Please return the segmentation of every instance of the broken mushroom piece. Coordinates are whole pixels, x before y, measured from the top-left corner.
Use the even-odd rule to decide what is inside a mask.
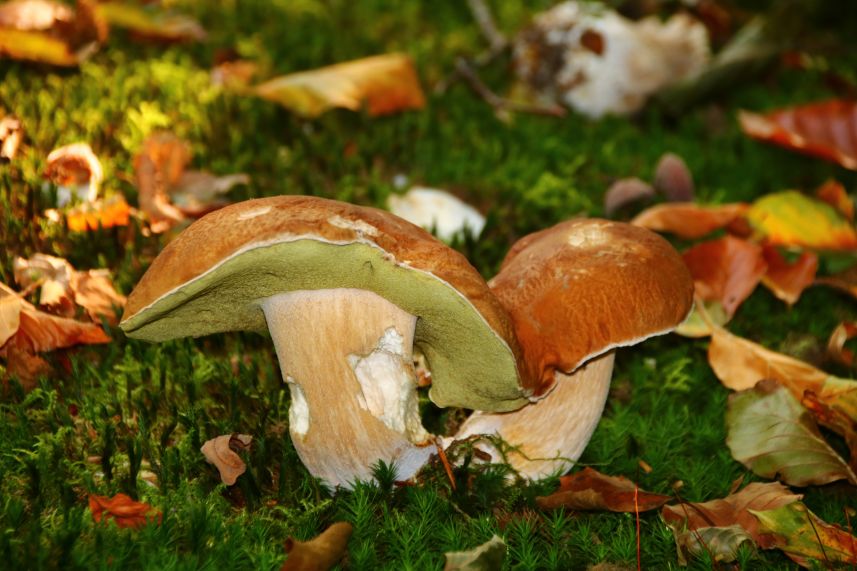
[[[601,416],[609,389],[615,348],[636,344],[650,337],[669,332],[690,313],[694,284],[678,253],[659,235],[627,224],[595,219],[574,219],[523,238],[512,247],[499,272],[488,284],[511,316],[523,354],[522,375],[541,380],[535,392],[543,397],[519,410],[503,414],[476,412],[464,423],[455,438],[460,439],[479,434],[498,435],[511,446],[504,459],[524,477],[537,478],[568,470],[583,452]],[[503,461],[501,452],[491,445],[487,450],[495,461]]]
[[[517,369],[519,352],[508,316],[477,271],[462,256],[421,229],[387,212],[313,197],[281,196],[233,204],[199,219],[163,250],[129,296],[121,327],[131,337],[152,341],[237,330],[271,332],[284,379],[291,390],[290,432],[298,454],[311,473],[333,486],[350,487],[355,481],[372,479],[372,466],[380,460],[396,464],[398,478],[411,478],[435,449],[434,439],[421,425],[417,399],[413,346],[429,365],[433,382],[429,396],[436,404],[497,411],[514,410],[527,402]]]

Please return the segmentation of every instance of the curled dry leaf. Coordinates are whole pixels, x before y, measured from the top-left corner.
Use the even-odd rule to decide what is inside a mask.
[[[635,202],[651,199],[655,196],[655,192],[652,186],[638,178],[633,177],[616,180],[607,190],[604,197],[604,211],[607,216],[613,216],[617,211],[626,206]]]
[[[784,191],[766,195],[756,200],[746,213],[747,219],[757,235],[771,245],[790,246],[827,250],[857,250],[857,232],[853,226],[829,204],[806,196],[796,191]]]
[[[58,186],[57,206],[61,208],[68,204],[73,200],[91,203],[96,199],[100,185],[103,179],[103,172],[101,164],[89,145],[85,143],[76,143],[55,149],[48,156],[46,169],[43,175]]]
[[[742,130],[752,138],[781,146],[795,151],[833,161],[848,169],[857,170],[857,102],[833,100],[777,110],[766,114],[759,114],[743,111],[739,113],[739,120]]]
[[[128,30],[138,38],[163,42],[199,41],[205,39],[206,33],[200,24],[194,19],[184,15],[166,12],[151,6],[147,7],[125,2],[104,2],[98,4],[96,9],[99,16],[105,20],[109,25]]]
[[[819,518],[800,501],[774,509],[753,512],[760,522],[760,530],[772,537],[772,547],[782,550],[789,557],[801,566],[812,569],[834,565],[838,567],[844,564],[857,565],[857,537],[837,525],[828,524]]]
[[[767,478],[777,478],[794,486],[821,485],[844,479],[857,485],[857,476],[848,465],[823,438],[813,417],[787,389],[775,381],[763,379],[752,389],[730,395],[726,421],[728,433],[726,441],[733,457],[758,475]]]
[[[700,555],[707,550],[719,561],[733,561],[738,547],[745,541],[749,539],[757,544],[765,544],[758,521],[750,510],[770,510],[791,504],[801,499],[802,495],[792,494],[788,488],[779,483],[751,483],[743,489],[724,498],[701,503],[684,503],[664,507],[661,512],[661,516],[673,532],[679,551],[679,561],[685,560],[685,554]]]
[[[198,217],[224,206],[230,202],[222,196],[236,186],[249,184],[250,178],[247,174],[241,173],[218,177],[210,173],[202,171],[188,171],[183,174],[169,192],[172,203],[185,215],[193,217]]]
[[[125,494],[119,493],[111,498],[90,494],[89,499],[89,508],[92,514],[94,521],[99,522],[111,519],[116,522],[118,527],[139,529],[152,522],[160,523],[162,519],[162,514],[151,506],[145,503],[135,501]]]
[[[633,481],[621,476],[609,476],[587,467],[581,471],[561,478],[559,490],[548,496],[536,498],[538,505],[545,510],[563,507],[578,510],[604,510],[616,512],[636,513],[659,508],[672,499],[671,496],[656,494],[639,489]]]
[[[836,180],[830,179],[821,185],[816,191],[816,197],[820,200],[829,204],[845,217],[850,222],[854,222],[854,203],[848,195],[843,185]]]
[[[218,469],[223,483],[230,486],[234,484],[239,476],[246,471],[246,465],[239,455],[234,451],[233,447],[241,450],[249,448],[252,441],[252,436],[243,434],[232,434],[219,436],[204,443],[201,450],[207,461]]]
[[[403,195],[389,195],[388,206],[390,212],[414,224],[435,232],[438,237],[447,242],[451,242],[456,236],[462,236],[466,231],[476,238],[480,235],[485,225],[485,218],[474,208],[448,192],[437,189],[418,187],[413,187]]]
[[[706,206],[690,203],[668,203],[655,206],[644,211],[634,218],[631,223],[654,231],[671,233],[681,238],[688,239],[696,239],[704,236],[718,229],[725,228],[743,219],[750,205],[743,203],[738,203],[715,206]]]
[[[17,117],[11,116],[7,116],[0,119],[0,162],[7,162],[13,160],[15,157],[23,135],[23,127],[21,122]]]
[[[506,553],[506,546],[503,540],[498,535],[493,535],[490,540],[473,549],[459,552],[449,552],[445,553],[446,562],[443,571],[494,571],[502,568]]]
[[[400,54],[386,54],[337,64],[315,70],[296,73],[275,78],[251,88],[257,96],[280,104],[297,114],[309,118],[316,117],[332,108],[343,108],[357,111],[365,105],[368,113],[373,116],[388,114],[410,109],[421,109],[426,102],[410,57]]]
[[[694,199],[695,189],[692,175],[684,160],[674,153],[665,153],[659,160],[656,167],[654,179],[654,187],[666,197],[669,202],[689,202]]]
[[[353,526],[347,522],[338,522],[333,524],[322,533],[310,541],[302,542],[289,537],[285,543],[285,550],[289,557],[282,566],[281,571],[326,571],[338,563],[346,555],[348,542],[353,531]]]
[[[852,366],[854,363],[854,352],[845,347],[845,343],[849,340],[857,336],[857,323],[853,322],[841,322],[834,330],[831,334],[827,346],[827,351],[829,356],[838,362],[847,366]]]
[[[739,306],[755,289],[767,269],[761,246],[730,236],[701,243],[687,250],[683,255],[683,259],[693,278],[696,297],[704,301],[716,301],[720,303],[728,318],[732,317]]]
[[[763,245],[763,252],[764,259],[767,265],[767,270],[761,282],[777,297],[791,306],[798,301],[803,291],[814,282],[818,266],[818,256],[812,252],[802,252],[796,261],[789,262],[776,247],[769,245]]]

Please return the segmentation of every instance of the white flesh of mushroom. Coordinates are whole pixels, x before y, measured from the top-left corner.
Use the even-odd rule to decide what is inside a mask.
[[[455,438],[459,440],[479,434],[497,435],[513,448],[506,452],[506,461],[521,475],[530,479],[537,479],[553,474],[567,472],[579,458],[589,441],[601,417],[609,391],[615,352],[611,350],[587,363],[570,374],[556,373],[555,388],[542,399],[510,413],[492,413],[476,412],[463,424]],[[504,462],[499,449],[482,440],[475,446],[491,455],[493,462]]]
[[[264,299],[261,303],[276,350],[283,376],[291,390],[290,432],[299,457],[310,472],[332,486],[350,487],[358,480],[372,479],[372,467],[380,460],[395,464],[398,479],[409,479],[422,467],[435,450],[433,438],[420,423],[412,349],[416,318],[372,291],[343,288],[283,293]]]

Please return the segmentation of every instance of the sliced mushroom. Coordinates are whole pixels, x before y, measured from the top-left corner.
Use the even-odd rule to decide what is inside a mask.
[[[350,487],[357,480],[372,479],[372,466],[380,460],[396,464],[399,479],[412,477],[434,450],[434,439],[421,425],[417,403],[413,347],[421,354],[432,373],[431,399],[438,405],[508,412],[528,402],[517,367],[520,354],[509,318],[478,272],[459,254],[419,228],[386,212],[312,197],[282,196],[234,204],[199,219],[163,250],[129,296],[121,327],[129,336],[152,341],[238,330],[271,332],[283,375],[291,391],[290,432],[299,456],[311,473],[333,486]]]
[[[462,425],[456,439],[479,434],[496,434],[512,446],[504,458],[525,477],[536,478],[568,470],[583,452],[601,416],[609,389],[615,348],[636,344],[650,337],[668,332],[685,319],[691,307],[694,284],[678,253],[660,236],[627,224],[594,219],[574,219],[523,238],[509,251],[499,274],[488,283],[511,317],[523,352],[523,376],[541,379],[535,392],[543,398],[519,410],[503,414],[476,412]],[[482,444],[497,462],[502,460],[502,451]]]

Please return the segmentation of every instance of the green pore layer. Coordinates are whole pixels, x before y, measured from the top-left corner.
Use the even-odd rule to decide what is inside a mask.
[[[239,330],[264,332],[268,330],[260,302],[264,298],[287,291],[343,288],[359,288],[375,292],[418,318],[415,334],[415,347],[424,354],[432,374],[430,397],[439,407],[454,406],[490,411],[506,411],[518,408],[526,403],[519,386],[515,359],[506,343],[496,335],[472,304],[449,285],[428,273],[399,265],[379,248],[363,243],[336,244],[310,239],[302,239],[257,247],[238,253],[212,270],[166,295],[122,324],[122,328],[130,337],[153,341]]]

